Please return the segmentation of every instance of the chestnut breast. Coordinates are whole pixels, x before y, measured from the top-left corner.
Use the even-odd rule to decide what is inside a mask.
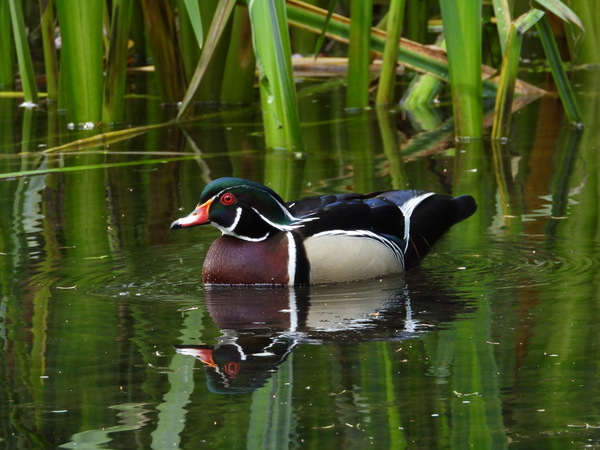
[[[263,241],[256,242],[246,241],[226,235],[222,235],[212,244],[207,253],[202,272],[203,281],[208,284],[276,284],[287,285],[290,281],[289,272],[290,268],[289,259],[289,238],[286,233],[282,232],[274,235]]]

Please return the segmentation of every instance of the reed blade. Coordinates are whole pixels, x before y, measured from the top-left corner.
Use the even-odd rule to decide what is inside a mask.
[[[170,0],[141,0],[147,38],[151,48],[160,94],[164,101],[170,103],[177,103],[184,96],[186,81],[185,71],[177,38],[177,32],[176,13],[173,4]]]
[[[561,19],[565,22],[569,23],[576,26],[583,32],[585,32],[584,26],[581,20],[577,14],[564,3],[559,0],[536,0],[536,2],[548,10]],[[578,2],[581,3],[588,3],[586,2]]]
[[[440,4],[447,48],[449,72],[455,122],[455,130],[457,138],[481,138],[483,134],[483,126],[482,77],[481,73],[482,63],[482,55],[481,16],[482,4],[481,0],[471,0],[467,2],[459,2],[452,0],[440,0]]]
[[[507,138],[509,134],[512,109],[512,104],[514,96],[514,87],[517,79],[520,56],[524,33],[532,27],[544,16],[544,11],[533,9],[522,15],[511,24],[510,30],[506,45],[506,50],[504,54],[499,81],[499,87],[496,99],[493,124],[491,138],[496,139]]]
[[[53,1],[49,0],[45,5],[40,5],[41,11],[41,31],[44,59],[44,64],[46,79],[46,90],[48,100],[55,101],[58,99],[58,59],[55,41],[55,20],[53,8]]]
[[[400,38],[402,33],[404,16],[405,0],[391,0],[388,15],[387,31],[381,72],[376,97],[376,104],[380,105],[393,103],[394,99],[396,79],[396,72],[399,49]]]
[[[366,108],[369,104],[370,62],[371,62],[370,43],[370,36],[372,13],[373,7],[372,0],[352,0],[351,5],[350,42],[348,53],[348,85],[346,97],[346,106],[349,108]]]
[[[205,45],[193,76],[188,86],[180,105],[177,117],[180,120],[191,115],[192,111],[193,103],[198,93],[202,80],[213,57],[216,49],[233,11],[237,0],[224,0],[219,2],[207,34]]]
[[[578,127],[582,127],[582,115],[571,84],[569,81],[559,50],[547,18],[543,18],[537,22],[537,27],[541,41],[545,51],[552,75],[567,116],[572,125]]]
[[[267,148],[281,148],[300,152],[304,150],[300,128],[297,102],[291,63],[291,52],[285,4],[275,0],[248,0],[248,7],[252,28],[252,38],[259,74],[259,83]]]
[[[104,86],[104,93],[103,112],[102,119],[104,123],[113,123],[122,121],[124,112],[124,100],[126,84],[126,73],[128,41],[130,24],[133,11],[133,0],[116,0],[113,4],[111,21],[110,38],[106,67],[106,74]]]
[[[12,25],[14,41],[15,45],[20,76],[23,89],[24,99],[26,103],[35,104],[38,102],[38,97],[37,88],[35,82],[35,77],[29,44],[25,27],[22,2],[18,0],[8,0]]]
[[[11,23],[11,16],[8,2],[0,2],[0,90],[12,90],[14,85],[14,49],[12,40]]]
[[[505,53],[512,22],[509,0],[492,0],[493,5],[494,15],[496,19],[496,23],[502,54]]]
[[[223,74],[222,85],[220,95],[220,102],[228,104],[250,104],[254,95],[255,65],[255,58],[252,45],[252,32],[247,8],[237,6],[234,11],[232,29],[228,51]]]
[[[66,109],[67,120],[72,123],[81,124],[90,122],[95,123],[100,121],[102,112],[103,62],[102,20],[104,3],[100,0],[87,0],[83,2],[75,0],[56,0],[56,7],[61,33],[61,48],[59,94]]]
[[[182,0],[185,6],[187,14],[197,42],[199,48],[202,48],[204,45],[204,33],[202,21],[202,16],[199,5],[198,0]]]

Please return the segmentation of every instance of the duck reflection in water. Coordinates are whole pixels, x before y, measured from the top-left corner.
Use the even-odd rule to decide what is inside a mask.
[[[215,345],[176,345],[176,352],[195,357],[204,363],[208,386],[212,392],[225,394],[249,393],[261,388],[298,345],[339,342],[344,344],[375,340],[393,341],[414,338],[420,334],[445,326],[459,313],[465,311],[466,306],[449,293],[434,289],[430,283],[413,285],[396,280],[376,280],[360,283],[305,287],[267,288],[214,287],[205,290],[205,305],[211,317],[222,333]]]

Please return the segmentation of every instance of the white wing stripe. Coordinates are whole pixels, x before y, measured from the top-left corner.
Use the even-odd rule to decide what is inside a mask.
[[[410,199],[401,205],[399,207],[403,214],[405,223],[404,226],[404,241],[406,242],[404,252],[406,252],[408,248],[409,243],[410,225],[410,218],[415,209],[422,201],[431,196],[436,194],[435,193],[429,192],[416,197]]]

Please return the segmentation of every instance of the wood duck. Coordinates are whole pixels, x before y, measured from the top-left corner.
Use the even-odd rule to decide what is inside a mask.
[[[206,186],[201,195],[199,204],[191,214],[172,223],[171,229],[201,225],[210,223],[221,231],[222,235],[208,249],[201,274],[205,284],[248,285],[291,285],[320,284],[360,280],[401,273],[414,267],[423,259],[435,242],[453,225],[471,216],[478,209],[472,196],[453,197],[417,190],[400,190],[360,194],[352,193],[311,197],[286,204],[274,190],[255,182],[239,178],[225,177],[213,181]]]

